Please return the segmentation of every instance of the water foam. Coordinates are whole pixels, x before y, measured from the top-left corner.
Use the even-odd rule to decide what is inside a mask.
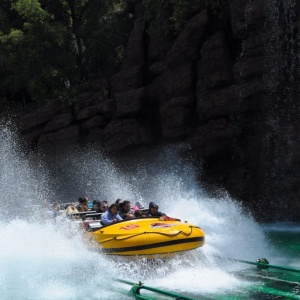
[[[222,198],[211,198],[199,184],[192,161],[180,158],[177,147],[156,150],[147,156],[143,155],[141,159],[124,159],[120,164],[95,151],[75,152],[56,169],[65,169],[64,180],[59,179],[55,182],[50,176],[52,171],[47,171],[39,160],[31,160],[23,154],[18,145],[16,136],[5,127],[1,133],[0,162],[2,168],[0,188],[1,195],[8,195],[10,200],[9,205],[4,197],[0,199],[1,207],[10,212],[1,220],[0,229],[1,248],[0,253],[0,287],[7,299],[13,298],[44,299],[81,299],[87,295],[94,299],[118,298],[113,289],[121,285],[113,283],[112,278],[125,278],[133,281],[142,280],[159,287],[167,289],[175,286],[177,292],[191,291],[195,294],[210,293],[237,289],[242,290],[246,283],[232,274],[232,270],[237,270],[241,267],[220,259],[219,256],[241,258],[252,260],[262,256],[272,255],[262,229],[235,201],[226,196]],[[68,201],[83,193],[95,198],[105,198],[112,202],[118,198],[142,201],[146,204],[154,200],[160,205],[160,209],[170,215],[190,222],[202,227],[206,235],[206,245],[201,248],[168,260],[158,260],[151,262],[145,259],[125,260],[121,258],[113,259],[88,251],[78,232],[71,226],[64,223],[52,223],[40,218],[40,214],[32,214],[27,204],[39,203],[50,196],[52,192],[61,199]],[[62,188],[55,189],[52,183],[63,182]],[[16,206],[22,209],[15,210]],[[63,190],[63,194],[58,193]]]

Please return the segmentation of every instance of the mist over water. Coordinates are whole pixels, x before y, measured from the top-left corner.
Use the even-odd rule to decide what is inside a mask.
[[[129,291],[129,287],[113,281],[114,277],[136,282],[140,280],[156,287],[196,295],[205,293],[209,294],[231,290],[241,290],[249,283],[235,277],[232,271],[245,267],[225,260],[220,260],[218,256],[254,261],[261,256],[271,258],[274,265],[279,256],[267,240],[261,227],[238,203],[226,196],[219,198],[211,198],[200,185],[193,167],[193,161],[181,158],[179,154],[180,148],[175,146],[132,155],[122,160],[110,159],[105,155],[93,150],[81,152],[76,150],[57,163],[54,169],[47,169],[41,157],[25,155],[22,151],[17,136],[12,129],[6,126],[1,126],[0,137],[0,164],[1,168],[0,193],[1,218],[0,223],[0,287],[5,299],[82,299],[88,295],[90,299],[119,299],[118,289]],[[205,231],[206,243],[202,248],[182,254],[168,260],[148,261],[142,258],[131,260],[123,258],[114,258],[89,251],[86,247],[83,236],[75,225],[63,219],[54,222],[41,217],[42,206],[32,211],[33,204],[42,204],[44,198],[54,202],[76,201],[77,197],[86,194],[91,199],[107,199],[110,203],[119,198],[140,201],[147,205],[149,201],[157,202],[161,210],[170,216],[182,219],[199,226]]]
[[[45,196],[50,194],[50,190],[47,181],[47,171],[44,167],[41,159],[37,156],[33,157],[24,153],[21,148],[16,131],[12,123],[8,121],[6,124],[0,123],[0,170],[1,178],[0,182],[1,202],[0,218],[8,217],[10,219],[21,214],[27,214],[27,209],[32,210],[32,205],[42,201]]]

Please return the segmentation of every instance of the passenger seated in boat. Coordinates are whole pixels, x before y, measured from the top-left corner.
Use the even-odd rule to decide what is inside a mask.
[[[92,211],[97,211],[98,210],[100,205],[100,201],[98,200],[93,200],[92,205]]]
[[[79,203],[76,208],[77,208],[78,211],[81,212],[89,211],[88,204],[88,200],[84,197],[80,197],[79,199]]]
[[[59,216],[60,214],[60,204],[56,202],[54,204],[53,202],[52,209],[52,217],[55,218]]]
[[[98,214],[102,214],[106,212],[108,208],[108,202],[105,200],[101,201],[99,201],[99,204],[97,209],[95,209],[96,213]],[[95,215],[97,216],[93,216],[93,220],[101,220],[101,216],[103,215]]]
[[[139,218],[146,217],[146,213],[138,209],[136,209],[134,213],[135,218]]]
[[[94,204],[93,203],[93,207],[92,210],[96,212],[96,213],[100,213],[102,214],[106,212],[108,208],[108,202],[105,200],[102,201],[96,200],[93,200],[98,202]],[[101,219],[101,215],[95,215],[97,216],[93,216],[93,220],[99,220]]]
[[[146,214],[147,217],[157,217],[166,216],[166,214],[159,211],[157,210],[159,209],[158,205],[154,202],[150,202],[149,205],[149,209]]]
[[[145,207],[143,203],[139,201],[137,201],[134,206],[133,208],[134,212],[137,210],[144,209]]]
[[[119,215],[125,220],[134,218],[134,213],[132,209],[131,208],[131,202],[129,200],[125,200],[122,204],[122,205],[119,211]]]
[[[116,203],[112,203],[114,204],[111,204],[107,211],[101,216],[101,223],[103,223],[103,225],[108,225],[116,222],[121,221],[123,220],[118,213],[118,207]]]
[[[104,200],[100,201],[99,208],[97,211],[97,213],[105,213],[107,211],[108,207],[108,202],[109,201]]]
[[[75,206],[74,203],[70,203],[65,210],[64,213],[67,215],[78,213],[78,211]],[[78,215],[74,217],[77,219],[80,218]]]
[[[143,204],[144,203],[142,203],[138,201],[137,203],[136,201],[134,208],[133,206],[134,216],[137,218],[146,217],[146,212],[141,210],[145,208]]]
[[[122,199],[118,198],[117,200],[116,198],[115,204],[117,204],[118,211],[121,209],[123,204]]]
[[[92,206],[91,210],[96,212],[96,214],[99,210],[100,202],[99,200],[93,200],[92,205]],[[101,218],[99,214],[99,216],[97,215],[95,216],[93,216],[92,219],[95,220],[100,220]]]

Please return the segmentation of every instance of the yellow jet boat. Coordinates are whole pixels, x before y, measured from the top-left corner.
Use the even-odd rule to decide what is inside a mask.
[[[161,257],[170,256],[175,253],[181,252],[194,249],[203,246],[205,239],[203,231],[198,227],[188,223],[169,217],[151,218],[141,218],[126,220],[101,227],[93,231],[87,231],[86,236],[92,240],[93,247],[100,251],[109,255],[128,256],[135,256],[140,255],[150,257]]]

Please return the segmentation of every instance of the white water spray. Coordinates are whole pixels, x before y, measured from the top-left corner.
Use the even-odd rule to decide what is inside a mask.
[[[0,235],[0,288],[4,294],[4,299],[81,299],[89,295],[90,299],[118,299],[116,288],[120,288],[120,284],[114,283],[113,278],[127,279],[135,282],[141,280],[160,288],[169,289],[181,293],[189,292],[195,295],[207,294],[243,288],[247,283],[235,277],[231,272],[241,267],[225,261],[221,263],[217,256],[241,258],[253,261],[259,257],[273,255],[269,249],[262,230],[252,217],[244,212],[242,207],[228,197],[218,199],[210,198],[198,184],[192,165],[189,161],[180,159],[176,148],[160,149],[151,154],[149,159],[123,162],[121,167],[102,155],[93,151],[75,154],[73,159],[69,157],[68,164],[64,163],[65,170],[76,183],[78,188],[85,188],[82,193],[86,193],[91,197],[100,198],[104,197],[112,202],[118,198],[144,201],[145,205],[150,201],[157,201],[161,210],[172,216],[188,221],[202,227],[206,235],[206,243],[204,247],[176,257],[166,261],[158,260],[154,263],[141,259],[130,261],[120,258],[113,259],[87,250],[77,230],[63,222],[53,222],[29,216],[31,212],[26,207],[28,203],[41,203],[45,197],[49,197],[49,191],[57,192],[50,182],[47,171],[40,168],[41,163],[34,165],[21,151],[14,134],[7,128],[1,128],[0,163],[2,167],[0,189],[1,195],[9,195],[10,202],[3,196],[0,201],[1,212]],[[72,190],[68,181],[64,179],[65,191]],[[11,218],[3,209],[13,213]],[[16,204],[19,209],[15,211]]]

